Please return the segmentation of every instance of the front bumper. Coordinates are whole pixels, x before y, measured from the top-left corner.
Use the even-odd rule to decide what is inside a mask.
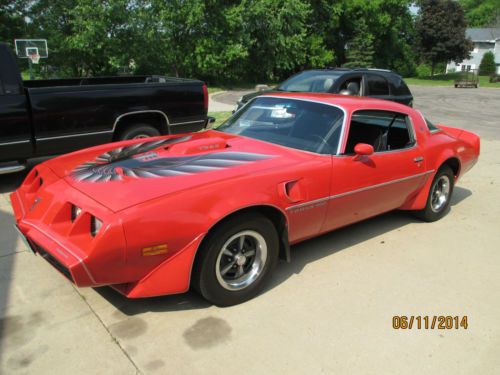
[[[189,290],[191,271],[194,257],[205,233],[199,234],[188,243],[181,244],[168,254],[152,257],[139,256],[142,252],[142,241],[128,248],[124,233],[123,214],[114,213],[66,183],[63,179],[59,179],[46,167],[39,165],[36,177],[32,171],[18,190],[10,195],[16,221],[16,228],[29,248],[44,259],[66,278],[79,287],[110,286],[129,298],[136,298],[181,293]],[[90,218],[93,214],[103,221],[103,225],[95,237],[90,234]],[[71,205],[77,205],[82,211],[75,220],[71,219]]]
[[[67,244],[63,244],[58,240],[47,235],[45,231],[36,224],[25,218],[24,208],[18,192],[11,193],[11,200],[17,223],[15,227],[23,241],[35,254],[39,255],[49,263],[71,282],[80,287],[87,286],[95,286],[99,285],[95,280],[85,263],[85,256],[79,251],[75,249],[69,249]]]
[[[106,285],[131,281],[123,271],[125,260],[125,241],[121,224],[116,222],[113,213],[90,198],[67,184],[64,180],[59,178],[48,168],[42,164],[30,172],[23,183],[10,197],[18,230],[29,247],[37,254],[41,256],[69,280],[79,287]],[[97,235],[92,235],[90,225],[93,215],[105,223]],[[76,204],[82,209],[81,213],[76,219],[71,216],[72,204]]]

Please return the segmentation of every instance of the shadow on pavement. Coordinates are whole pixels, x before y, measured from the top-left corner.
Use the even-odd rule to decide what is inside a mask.
[[[130,316],[147,312],[168,312],[190,310],[209,308],[211,305],[199,295],[191,291],[187,293],[175,295],[136,299],[128,299],[110,287],[99,287],[93,289],[125,315]]]
[[[458,204],[467,198],[472,195],[472,193],[469,189],[463,188],[459,186],[455,186],[453,192],[452,198],[450,202],[450,206],[454,206]]]
[[[4,340],[9,339],[9,335],[15,333],[16,329],[17,321],[10,317],[6,316],[7,305],[11,288],[12,276],[14,264],[14,260],[18,235],[13,228],[14,220],[13,216],[0,207],[0,295],[0,364],[3,351]],[[0,374],[2,369],[0,367]]]

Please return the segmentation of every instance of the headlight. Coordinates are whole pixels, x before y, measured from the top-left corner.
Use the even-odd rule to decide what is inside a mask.
[[[90,227],[91,234],[94,238],[102,227],[102,221],[93,216],[91,218],[91,229]]]
[[[74,222],[79,215],[80,215],[82,211],[81,208],[78,207],[74,205],[72,205],[71,210],[71,221]]]

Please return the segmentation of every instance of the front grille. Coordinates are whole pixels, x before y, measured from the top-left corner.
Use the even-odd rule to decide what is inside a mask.
[[[62,264],[42,247],[36,243],[32,242],[37,253],[48,262],[61,273],[72,282],[74,282],[71,274],[68,268],[67,268]]]

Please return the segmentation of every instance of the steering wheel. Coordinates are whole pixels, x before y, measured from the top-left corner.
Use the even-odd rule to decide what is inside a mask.
[[[320,143],[321,143],[320,146],[313,152],[321,153],[325,147],[330,148],[331,148],[329,144],[325,138],[317,134],[313,134],[312,133],[311,138],[319,139]]]

